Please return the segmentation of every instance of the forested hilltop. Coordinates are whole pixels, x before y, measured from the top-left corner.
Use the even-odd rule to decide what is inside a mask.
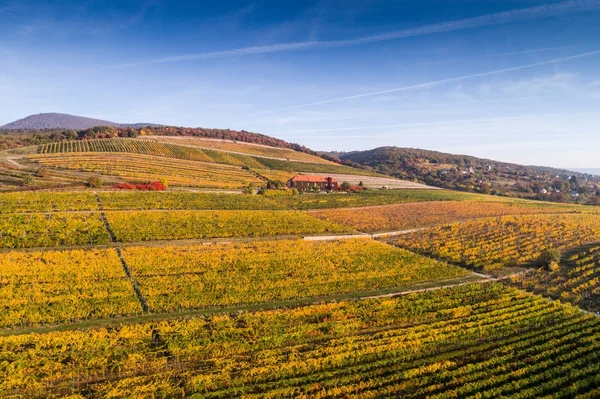
[[[372,150],[330,154],[338,158],[345,164],[358,167],[369,167],[379,172],[403,179],[413,180],[434,186],[465,191],[564,202],[569,201],[594,204],[600,204],[600,176],[547,167],[529,166],[501,162],[464,155],[457,155],[427,150],[393,147],[381,147]]]

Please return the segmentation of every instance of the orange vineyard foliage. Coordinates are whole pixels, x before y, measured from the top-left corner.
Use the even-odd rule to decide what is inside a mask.
[[[311,215],[327,220],[353,227],[360,231],[375,232],[399,230],[469,219],[484,217],[517,214],[544,213],[555,213],[556,209],[549,206],[521,206],[523,205],[472,201],[439,201],[433,202],[410,203],[357,209],[344,209],[322,210],[311,212]]]
[[[296,240],[262,241],[251,243],[160,247],[128,247],[122,251],[135,279],[139,282],[140,289],[152,310],[167,311],[223,305],[261,302],[389,288],[403,287],[421,282],[442,280],[468,275],[466,270],[423,257],[389,245],[368,239],[355,239],[343,241],[323,242]]]
[[[0,302],[5,307],[0,316],[0,327],[13,326],[23,326],[98,318],[103,318],[126,314],[140,313],[142,309],[135,297],[130,280],[126,278],[118,257],[113,249],[50,251],[23,252],[11,251],[0,255]]]
[[[494,283],[486,283],[393,298],[320,304],[303,307],[148,322],[104,328],[0,337],[0,393],[29,398],[55,398],[78,394],[90,398],[142,397],[252,398],[377,398],[381,397],[422,398],[511,397],[530,398],[553,397],[593,398],[599,395],[600,324],[596,318],[577,311],[573,308]]]
[[[435,255],[434,256],[471,267],[491,269],[509,265],[525,263],[537,260],[545,249],[554,248],[569,249],[594,241],[600,240],[600,215],[568,214],[566,215],[535,215],[507,216],[484,219],[435,227],[390,239],[390,241],[408,249]]]
[[[554,269],[540,268],[530,274],[526,274],[512,278],[511,283],[517,287],[563,301],[566,301],[591,311],[600,312],[600,245],[594,245],[580,250],[561,262],[560,266]]]

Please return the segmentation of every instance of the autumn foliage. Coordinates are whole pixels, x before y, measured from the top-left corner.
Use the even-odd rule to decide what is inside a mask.
[[[140,183],[136,184],[128,183],[122,183],[113,185],[114,189],[124,190],[151,191],[166,191],[166,186],[159,181],[155,181],[151,183]]]

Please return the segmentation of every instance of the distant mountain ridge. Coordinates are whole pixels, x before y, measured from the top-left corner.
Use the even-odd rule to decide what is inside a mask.
[[[124,128],[130,127],[135,128],[150,126],[162,126],[157,124],[147,123],[119,123],[98,119],[60,113],[41,113],[39,114],[31,115],[13,122],[0,126],[0,130],[32,130],[55,129],[60,129],[83,130],[98,126],[110,126]]]

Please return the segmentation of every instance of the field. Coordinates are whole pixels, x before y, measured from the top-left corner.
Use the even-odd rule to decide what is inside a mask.
[[[126,314],[141,313],[142,309],[135,296],[130,279],[126,277],[116,252],[111,249],[89,250],[20,252],[14,251],[1,254],[0,259],[0,302],[5,307],[0,317],[0,327],[15,326],[23,326],[62,322],[70,322],[87,319],[112,317]]]
[[[263,237],[281,235],[328,234],[347,233],[353,231],[348,228],[315,218],[303,213],[291,211],[139,211],[123,212],[111,211],[106,213],[107,218],[118,240],[123,242],[132,241],[196,239],[242,237]]]
[[[540,268],[531,273],[513,277],[510,281],[514,286],[577,305],[585,309],[596,313],[600,312],[600,245],[592,245],[576,251],[570,255],[552,270],[545,268]]]
[[[0,369],[0,391],[32,398],[81,393],[90,398],[111,397],[181,397],[214,398],[237,397],[368,398],[377,397],[430,398],[507,396],[523,398],[562,397],[594,398],[599,393],[600,323],[592,316],[583,314],[570,307],[494,283],[486,283],[392,298],[319,304],[293,309],[283,309],[126,325],[115,328],[0,337],[0,355],[7,366]]]
[[[260,169],[254,169],[254,173],[255,172],[268,180],[270,180],[286,182],[298,173],[291,171],[283,171],[258,168]]]
[[[107,139],[83,140],[51,143],[43,145],[38,148],[38,154],[75,153],[105,152],[106,153],[132,153],[204,162],[215,162],[212,158],[199,149],[192,148],[164,143],[159,143],[151,141],[143,141],[131,139]]]
[[[80,176],[75,176],[71,173],[58,170],[44,170],[43,176],[38,165],[30,165],[24,166],[11,159],[3,157],[0,152],[0,193],[35,188],[47,188],[51,189],[66,188],[73,186],[81,185],[83,181]]]
[[[575,214],[561,215],[524,215],[489,218],[434,227],[390,239],[394,243],[408,249],[433,255],[440,258],[469,267],[491,269],[537,261],[543,251],[550,248],[571,249],[592,242],[600,240],[600,219],[597,215]]]
[[[318,218],[349,226],[361,231],[372,232],[390,231],[408,229],[425,226],[493,216],[541,213],[555,213],[557,209],[547,206],[543,207],[525,206],[514,204],[491,203],[471,201],[433,201],[429,202],[411,203],[355,209],[340,209],[317,211],[309,213]]]
[[[322,176],[330,176],[340,183],[347,182],[353,185],[358,185],[362,182],[364,187],[370,189],[380,189],[385,186],[389,189],[436,189],[436,188],[405,180],[401,180],[383,176],[359,176],[355,173],[349,174],[328,174]]]
[[[69,192],[59,193],[37,192],[24,192],[20,193],[6,193],[0,195],[0,213],[37,212],[64,211],[76,211],[97,210],[97,202],[92,193],[77,193]]]
[[[257,210],[284,209],[284,206],[264,196],[256,195],[252,196],[246,195],[239,195],[208,193],[170,192],[101,192],[98,194],[104,209],[109,210],[129,210],[133,209],[142,210],[160,209],[169,210]]]
[[[214,163],[260,170],[269,169],[289,172],[332,173],[352,175],[371,176],[380,176],[372,172],[340,165],[303,153],[302,157],[309,156],[312,162],[295,160],[267,158],[259,156],[240,154],[212,149],[204,149],[192,146],[167,143],[149,140],[120,138],[113,139],[102,139],[82,141],[71,141],[46,144],[39,147],[37,151],[39,155],[28,155],[29,159],[36,160],[48,166],[60,166],[67,167],[91,156],[98,159],[98,154],[111,159],[119,158],[125,160],[132,156],[137,155],[136,160],[165,158],[169,158],[168,162],[172,162],[172,159],[179,159],[178,165],[184,165],[191,161],[207,163]],[[128,165],[116,165],[120,171]],[[87,169],[84,163],[76,169]],[[59,156],[55,154],[71,154],[67,157]],[[61,159],[69,159],[64,161],[60,162]],[[110,172],[106,167],[105,171]]]
[[[294,209],[301,210],[320,209],[343,208],[351,208],[369,206],[414,202],[433,201],[458,201],[469,197],[469,195],[445,190],[410,190],[386,190],[368,191],[353,193],[307,194],[292,196],[277,197],[277,202],[281,205]]]
[[[153,140],[170,143],[193,146],[206,149],[211,149],[251,155],[262,157],[317,163],[331,164],[331,162],[319,157],[304,153],[295,151],[289,149],[272,147],[241,142],[237,142],[226,140],[205,139],[189,137],[148,136],[150,137],[139,137],[145,140]]]
[[[172,311],[224,305],[233,305],[365,291],[373,291],[393,287],[400,288],[418,283],[462,277],[469,274],[463,269],[449,266],[379,242],[363,239],[356,239],[334,242],[317,242],[290,240],[249,243],[164,247],[159,251],[151,247],[127,247],[123,252],[133,276],[139,284],[141,293],[147,301],[151,311]]]
[[[264,158],[256,158],[265,167],[272,170],[296,172],[304,172],[314,174],[324,173],[325,174],[343,174],[363,176],[381,176],[376,173],[366,170],[353,168],[348,166],[333,164],[309,163],[296,161],[292,161]]]
[[[600,398],[600,319],[579,309],[600,312],[600,217],[593,207],[562,205],[441,190],[373,190],[349,194],[307,194],[275,197],[194,191],[182,188],[161,192],[125,192],[90,188],[79,191],[0,193],[0,363],[0,398],[231,398],[368,398],[391,397],[414,398],[512,397],[521,398]],[[242,169],[260,157],[173,145],[205,154],[211,162],[196,162],[179,153],[139,154],[123,152],[68,152],[32,155],[33,159],[68,173],[102,173],[107,181],[146,181],[166,177],[174,185],[238,190],[251,182],[264,182],[251,171],[283,173],[275,169]],[[541,253],[556,247],[564,252],[560,264],[536,269]],[[411,233],[388,238],[358,233],[414,229]],[[88,145],[133,145],[129,141],[109,140]],[[146,149],[165,150],[148,140]],[[504,277],[497,280],[472,269]]]
[[[240,167],[179,160],[145,155],[118,153],[67,153],[58,155],[34,155],[29,158],[45,166],[72,169],[112,176],[116,176],[134,182],[141,182],[154,181],[164,178],[168,180],[169,184],[192,187],[239,189],[251,183],[259,183],[263,181]]]
[[[110,242],[110,237],[98,213],[67,213],[33,214],[7,214],[0,216],[0,248],[23,248],[68,246],[79,245],[102,244]]]

